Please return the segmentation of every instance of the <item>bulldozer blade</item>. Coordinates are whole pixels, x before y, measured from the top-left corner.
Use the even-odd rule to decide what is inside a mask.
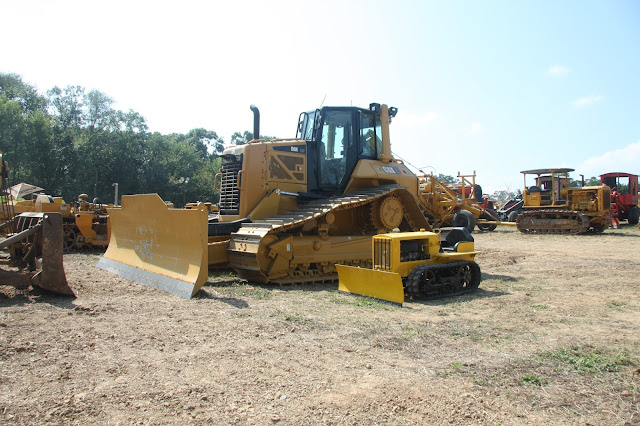
[[[45,213],[41,222],[42,226],[42,252],[41,269],[31,279],[31,284],[47,291],[66,296],[71,296],[76,297],[75,293],[68,283],[66,277],[63,262],[63,221],[60,213]]]
[[[404,289],[400,275],[396,273],[369,269],[348,266],[336,264],[339,280],[339,291],[359,295],[365,296],[401,305],[404,303]]]
[[[179,209],[169,208],[157,194],[123,195],[120,207],[108,209],[111,223],[111,236],[108,249],[98,263],[99,267],[141,284],[160,289],[187,299],[196,294],[208,279],[208,232],[206,207],[201,205],[194,209]]]

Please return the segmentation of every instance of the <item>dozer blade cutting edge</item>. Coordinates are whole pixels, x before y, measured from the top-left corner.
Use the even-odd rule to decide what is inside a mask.
[[[335,264],[339,278],[339,291],[359,295],[365,296],[402,305],[404,302],[404,291],[401,276],[396,273],[369,269],[348,266]]]
[[[186,299],[191,298],[206,282],[208,275],[207,255],[208,251],[207,243],[208,239],[207,212],[203,204],[194,209],[170,209],[157,194],[142,194],[122,196],[121,207],[108,209],[111,223],[111,238],[107,251],[98,263],[98,267],[139,283],[163,290]]]

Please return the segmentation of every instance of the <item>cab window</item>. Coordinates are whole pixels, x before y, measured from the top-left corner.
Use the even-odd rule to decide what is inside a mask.
[[[348,149],[352,142],[351,139],[352,132],[351,111],[328,111],[324,114],[319,145],[320,179],[321,184],[326,185],[340,185],[346,173],[346,160]]]
[[[361,158],[376,158],[378,152],[381,152],[382,147],[379,135],[381,135],[380,122],[376,119],[375,114],[361,112],[360,119],[360,148]]]

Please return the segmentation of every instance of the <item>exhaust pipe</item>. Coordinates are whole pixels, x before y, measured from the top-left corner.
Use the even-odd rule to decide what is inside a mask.
[[[254,115],[253,140],[254,139],[255,140],[260,139],[260,114],[259,110],[256,106],[252,104],[250,107]]]

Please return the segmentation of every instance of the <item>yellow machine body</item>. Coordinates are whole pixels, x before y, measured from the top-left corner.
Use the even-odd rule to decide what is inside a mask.
[[[611,224],[611,190],[607,185],[576,187],[571,187],[569,173],[575,169],[563,168],[556,169],[541,169],[529,170],[520,172],[524,175],[523,206],[523,213],[518,217],[516,225],[522,233],[558,233],[581,234],[589,232],[601,232]],[[528,186],[527,176],[534,176],[532,185]]]
[[[171,293],[186,298],[192,297],[204,284],[208,276],[207,258],[207,212],[204,205],[194,209],[173,209],[168,207],[156,193],[132,196],[122,196],[121,208],[115,207],[108,209],[112,226],[119,232],[112,232],[109,246],[105,254],[97,264],[100,268],[114,272],[124,277]]]
[[[424,213],[428,208],[417,176],[402,162],[392,158],[389,134],[389,124],[397,109],[372,103],[368,109],[352,107],[327,107],[301,114],[296,138],[266,141],[259,139],[244,145],[229,147],[221,155],[222,167],[213,184],[220,197],[219,205],[199,214],[192,214],[193,208],[169,209],[172,219],[163,218],[167,209],[159,197],[152,202],[158,207],[145,206],[152,201],[149,194],[123,197],[121,209],[110,209],[111,221],[111,243],[104,257],[136,269],[157,273],[155,263],[135,253],[135,247],[144,247],[140,239],[147,238],[136,230],[162,223],[166,228],[163,233],[170,234],[155,246],[162,253],[173,253],[173,263],[164,265],[162,273],[182,276],[198,263],[204,268],[197,275],[206,276],[206,268],[231,268],[241,277],[255,282],[288,283],[327,281],[338,279],[335,263],[351,266],[371,266],[371,236],[397,229],[404,231],[431,230],[430,217]],[[254,134],[259,136],[259,128],[254,128]]]
[[[64,230],[64,241],[66,251],[73,248],[94,247],[105,247],[109,244],[111,227],[107,209],[115,207],[111,204],[106,205],[98,202],[92,203],[87,201],[88,197],[86,194],[80,194],[77,201],[72,204],[71,215],[65,219]]]
[[[32,212],[45,213],[52,212],[59,213],[64,217],[68,217],[71,213],[71,207],[63,201],[62,197],[52,197],[48,195],[38,194],[32,200],[9,201],[5,202],[7,208],[0,210],[0,220],[5,221],[11,219],[11,216]]]
[[[336,265],[339,278],[339,291],[370,297],[403,305],[405,296],[403,279],[407,278],[418,266],[444,264],[459,261],[474,261],[475,255],[479,252],[474,251],[474,241],[459,242],[452,247],[443,248],[439,233],[424,231],[417,232],[404,232],[375,235],[372,240],[372,251],[373,265],[372,269],[340,265]]]

